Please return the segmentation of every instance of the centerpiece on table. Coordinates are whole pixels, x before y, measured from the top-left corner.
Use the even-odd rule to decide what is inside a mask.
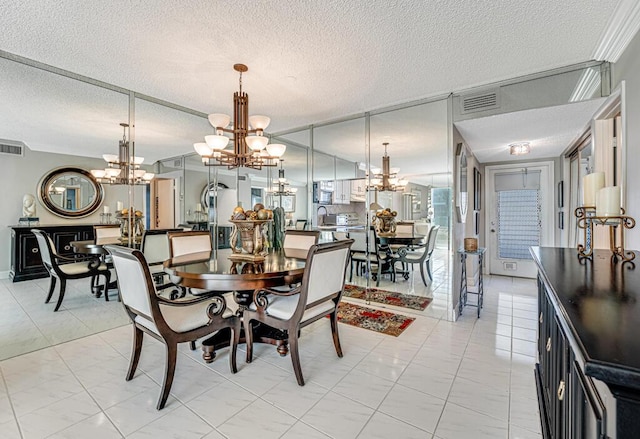
[[[120,231],[122,239],[128,239],[131,233],[135,240],[140,240],[144,232],[143,215],[141,211],[137,210],[133,207],[127,208],[116,212],[116,218],[120,223]],[[129,216],[131,212],[131,219]]]
[[[266,253],[267,233],[267,225],[273,218],[273,212],[265,208],[263,204],[257,203],[252,210],[245,211],[241,206],[235,208],[231,217],[230,222],[234,225],[230,237],[230,246],[233,253],[230,257],[231,260],[255,262],[263,261]],[[238,246],[238,236],[240,239],[240,246]]]
[[[396,220],[397,212],[390,209],[388,207],[383,210],[377,211],[374,217],[372,222],[376,230],[377,236],[394,236],[396,231]]]

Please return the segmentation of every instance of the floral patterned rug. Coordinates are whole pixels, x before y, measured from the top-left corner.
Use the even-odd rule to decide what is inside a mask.
[[[364,287],[354,285],[346,284],[344,291],[343,296],[358,299],[401,307],[417,310],[423,310],[429,305],[432,300],[431,298],[419,296],[414,296],[373,288],[369,288],[368,290]]]
[[[340,302],[338,309],[338,321],[347,324],[397,337],[416,319],[405,316],[385,311],[376,310],[345,302]]]

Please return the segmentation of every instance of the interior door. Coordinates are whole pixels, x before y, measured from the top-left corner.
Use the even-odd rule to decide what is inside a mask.
[[[161,229],[168,228],[172,228],[176,227],[175,222],[175,179],[167,179],[155,178],[153,182],[152,200],[154,200],[152,204],[151,211],[153,220],[151,224],[151,228]]]
[[[489,270],[491,274],[535,278],[537,270],[529,251],[529,246],[553,246],[554,211],[553,170],[553,162],[539,162],[508,165],[487,166],[487,197],[490,218],[487,224]]]

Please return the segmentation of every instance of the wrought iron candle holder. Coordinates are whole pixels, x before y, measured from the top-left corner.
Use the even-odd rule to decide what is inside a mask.
[[[625,229],[632,229],[635,225],[635,220],[631,217],[625,215],[625,211],[622,207],[620,216],[597,216],[595,207],[582,206],[575,209],[575,213],[578,227],[583,230],[584,244],[578,244],[578,254],[579,258],[590,258],[593,254],[593,224],[609,226],[609,231],[610,249],[612,253],[612,261],[615,263],[619,261],[626,262],[631,262],[635,257],[634,251],[625,250],[625,242],[624,237]]]

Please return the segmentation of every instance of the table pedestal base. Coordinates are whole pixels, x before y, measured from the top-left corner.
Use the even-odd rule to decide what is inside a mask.
[[[287,333],[261,324],[254,324],[254,342],[275,345],[280,356],[285,356],[289,353]],[[203,360],[207,363],[212,363],[216,356],[216,350],[230,346],[231,334],[230,328],[224,328],[202,342]],[[246,343],[244,329],[241,329],[240,343]]]

